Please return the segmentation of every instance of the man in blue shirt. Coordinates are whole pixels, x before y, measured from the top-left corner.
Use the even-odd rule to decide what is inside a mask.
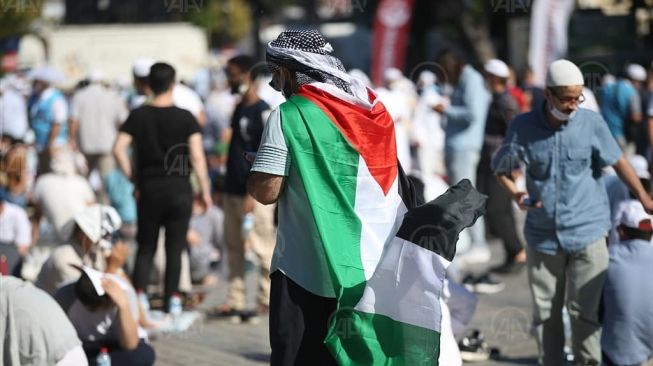
[[[608,263],[606,237],[611,224],[607,194],[600,180],[602,167],[612,166],[623,181],[649,212],[653,211],[653,203],[620,149],[600,115],[577,106],[583,99],[583,76],[577,66],[566,60],[557,60],[549,66],[545,91],[546,103],[540,108],[519,116],[511,123],[503,144],[493,159],[493,168],[500,182],[522,209],[528,210],[524,232],[528,244],[527,248],[529,281],[534,303],[534,328],[539,348],[541,365],[563,365],[564,338],[562,316],[562,308],[566,299],[572,327],[572,348],[578,365],[599,365],[601,357],[598,310]],[[526,164],[527,192],[520,192],[509,174],[521,161]]]
[[[450,106],[436,105],[433,109],[444,116],[446,121],[445,134],[445,161],[449,183],[453,185],[466,178],[476,185],[477,181],[477,170],[483,144],[486,120],[491,99],[491,95],[486,87],[484,77],[471,66],[465,62],[462,56],[450,50],[445,50],[437,57],[437,61],[444,71],[447,82],[454,86]],[[458,258],[458,263],[465,265],[488,262],[490,258],[490,254],[485,237],[484,218],[479,218],[473,227],[469,228],[472,244],[468,251],[461,248]]]

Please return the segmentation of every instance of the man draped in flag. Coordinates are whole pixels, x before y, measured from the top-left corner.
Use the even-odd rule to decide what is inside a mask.
[[[432,202],[419,206],[415,194],[397,161],[393,121],[375,93],[347,74],[340,60],[330,55],[332,48],[317,31],[286,31],[267,46],[267,61],[273,71],[272,86],[283,93],[288,100],[270,114],[248,183],[248,192],[262,204],[279,203],[279,223],[277,241],[271,269],[270,333],[272,365],[438,365],[441,315],[440,300],[446,267],[453,258],[458,233],[483,214],[485,198],[473,189],[468,181],[463,181]]]

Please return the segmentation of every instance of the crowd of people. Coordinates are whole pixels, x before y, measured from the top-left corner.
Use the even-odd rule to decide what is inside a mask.
[[[174,299],[191,294],[194,285],[216,285],[222,267],[228,268],[228,300],[207,314],[237,322],[253,321],[272,311],[271,298],[282,302],[296,284],[295,296],[307,297],[304,305],[331,306],[309,296],[334,297],[312,273],[316,270],[292,241],[311,241],[311,233],[288,232],[289,222],[301,232],[301,215],[288,213],[290,201],[306,199],[306,193],[280,186],[297,184],[289,170],[296,169],[283,137],[279,106],[301,86],[315,82],[330,83],[352,95],[353,80],[374,91],[393,119],[398,161],[426,202],[436,198],[464,178],[488,196],[486,215],[461,233],[456,256],[447,273],[442,350],[447,366],[488,358],[490,351],[478,331],[467,329],[478,300],[475,293],[497,293],[506,287],[492,274],[511,275],[527,272],[534,303],[534,327],[542,365],[560,365],[564,357],[563,315],[571,318],[571,351],[577,365],[631,365],[645,362],[653,356],[653,319],[650,282],[643,280],[652,252],[650,165],[653,134],[653,70],[629,63],[618,78],[607,77],[595,94],[585,86],[581,71],[569,61],[556,61],[550,66],[546,85],[534,86],[528,69],[518,79],[512,67],[495,58],[476,68],[459,53],[445,49],[436,59],[437,68],[421,71],[413,81],[397,69],[385,70],[383,85],[373,85],[360,69],[327,75],[267,51],[273,74],[254,58],[243,54],[226,60],[222,69],[212,71],[213,88],[203,96],[179,80],[172,65],[143,58],[133,62],[133,86],[119,86],[95,71],[73,88],[61,90],[62,76],[49,66],[7,75],[0,82],[0,273],[13,277],[0,295],[15,302],[12,312],[37,298],[54,298],[64,312],[52,310],[56,329],[75,329],[55,347],[46,347],[52,336],[37,341],[48,364],[79,365],[82,358],[91,363],[103,347],[122,365],[152,365],[155,355],[147,341],[148,309],[159,298],[162,311],[168,312]],[[260,269],[255,308],[246,303],[245,269],[247,261],[257,263]],[[506,250],[502,263],[479,275],[476,269],[492,260],[487,240],[496,236]],[[287,40],[285,47],[325,56],[312,48],[304,49],[301,35]],[[37,320],[27,317],[2,326],[35,330]],[[250,170],[278,178],[249,182]],[[270,316],[278,322],[302,316],[287,312]],[[275,210],[274,202],[288,194],[285,210]],[[285,222],[286,230],[276,235],[279,222]],[[24,308],[28,312],[41,313],[44,308]],[[57,308],[44,299],[42,307]],[[10,362],[20,364],[18,352]],[[158,250],[166,259],[155,259]]]

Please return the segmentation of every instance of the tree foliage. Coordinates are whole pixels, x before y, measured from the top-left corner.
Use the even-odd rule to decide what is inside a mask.
[[[42,1],[38,0],[0,0],[0,40],[3,39],[21,36],[29,31],[31,23],[40,16]]]
[[[246,36],[251,29],[252,23],[252,16],[250,7],[245,0],[205,0],[201,10],[196,12],[189,12],[188,15],[191,22],[203,28],[209,33],[212,45],[222,45],[235,42]]]

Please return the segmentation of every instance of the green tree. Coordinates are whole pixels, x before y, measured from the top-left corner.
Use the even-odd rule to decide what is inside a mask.
[[[250,8],[245,0],[206,0],[201,11],[187,13],[191,22],[205,29],[209,35],[211,46],[220,46],[235,42],[248,35],[252,25],[252,16]]]
[[[0,40],[8,38],[17,37],[21,36],[29,32],[31,23],[40,16],[42,1],[40,0],[0,0]]]

